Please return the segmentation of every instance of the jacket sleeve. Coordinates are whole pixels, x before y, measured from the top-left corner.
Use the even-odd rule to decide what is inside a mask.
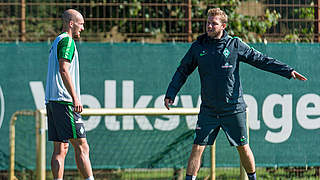
[[[292,78],[291,73],[294,69],[287,65],[273,58],[269,57],[250,47],[245,43],[238,39],[238,43],[240,60],[253,66],[266,71],[274,73],[280,75],[289,79]]]
[[[176,71],[167,89],[165,98],[167,98],[173,100],[174,100],[177,94],[186,81],[186,80],[188,77],[195,69],[198,65],[196,59],[194,58],[192,50],[194,46],[192,45],[181,61],[179,66]]]

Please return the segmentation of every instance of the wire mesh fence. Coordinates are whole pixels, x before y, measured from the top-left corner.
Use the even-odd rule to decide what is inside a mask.
[[[312,42],[314,41],[319,42],[319,0],[303,0],[283,1],[271,0],[267,0],[265,5],[268,9],[273,10],[280,13],[282,17],[278,20],[278,24],[269,29],[266,36],[271,38],[277,41],[286,40],[290,40],[308,42]]]
[[[33,111],[20,111],[15,113],[12,117],[10,124],[11,124],[10,131],[10,159],[9,157],[4,161],[8,163],[7,164],[9,173],[3,173],[5,174],[0,173],[0,178],[3,179],[9,178],[7,179],[13,178],[13,171],[15,171],[15,177],[18,179],[35,179],[36,171],[36,129],[36,123]]]
[[[82,37],[82,41],[115,42],[156,42],[154,43],[178,41],[179,42],[191,42],[200,34],[205,32],[206,17],[206,13],[209,8],[218,7],[225,9],[229,15],[230,8],[238,12],[237,16],[230,14],[230,21],[236,21],[239,19],[247,19],[244,26],[252,27],[249,31],[250,36],[256,36],[257,27],[266,29],[266,32],[260,32],[258,41],[281,41],[310,42],[319,41],[319,0],[245,0],[230,1],[212,0],[205,1],[191,0],[158,0],[154,1],[146,0],[141,1],[133,0],[99,0],[95,1],[85,0],[59,0],[51,1],[47,0],[43,1],[39,0],[0,0],[0,41],[26,41],[30,42],[39,41],[52,41],[61,30],[61,23],[60,18],[63,11],[69,8],[73,8],[78,10],[83,13],[86,21],[85,28]],[[261,25],[251,25],[256,20],[266,21],[266,23]],[[249,33],[240,34],[236,32],[232,34],[240,37]],[[237,26],[232,25],[229,30],[237,29]],[[249,41],[251,38],[243,37]]]
[[[150,141],[151,145],[146,145],[145,142],[136,144],[136,147],[130,145],[123,134],[110,136],[110,132],[100,131],[99,137],[88,134],[88,141],[91,147],[91,157],[95,179],[104,180],[104,179],[113,180],[147,180],[154,179],[161,180],[176,179],[174,180],[182,179],[186,172],[185,164],[191,149],[192,137],[193,131],[187,131],[183,133],[171,143],[152,156],[153,158],[147,158],[147,161],[141,161],[139,166],[128,168],[117,166],[106,165],[104,169],[103,166],[96,166],[101,160],[107,164],[111,161],[113,157],[119,158],[117,162],[124,158],[128,161],[139,161],[132,151],[137,152],[145,148],[151,150],[152,143],[160,143],[162,141],[164,144],[175,135],[168,133],[160,137],[164,140],[159,141],[155,138],[150,138],[151,134],[148,132],[137,132],[130,135],[135,137],[142,133],[146,141]],[[33,116],[27,115],[18,115],[15,128],[15,147],[15,176],[19,179],[36,179],[35,166],[36,159],[35,126],[35,120]],[[319,179],[320,167],[277,167],[276,165],[273,167],[257,167],[257,177],[260,179],[279,179],[284,180],[289,179],[307,179],[312,180]],[[215,170],[216,180],[231,179],[239,179],[239,164],[232,166],[226,166],[227,162],[222,161],[227,156],[220,154],[220,159]],[[74,155],[71,147],[66,160],[64,179],[71,180],[82,179],[75,166],[71,167],[73,160],[69,158]],[[210,157],[209,148],[206,148],[202,160],[201,168],[197,178],[201,180],[210,179],[210,169],[208,165],[208,160]],[[121,157],[115,156],[116,152],[109,150],[115,147],[118,148],[117,152],[126,150],[125,157]],[[46,179],[51,180],[53,178],[48,165],[50,157],[48,155],[47,163]],[[7,179],[8,176],[6,171],[0,171],[0,179]],[[167,162],[170,164],[178,164],[178,166],[172,167],[160,167]],[[220,132],[217,141],[223,137],[225,142],[225,137]],[[122,142],[114,139],[118,136],[121,136]],[[223,144],[217,142],[218,148],[222,148]],[[121,143],[127,144],[127,148],[122,148]],[[92,153],[93,151],[99,149],[99,153]],[[47,150],[51,150],[49,142]],[[107,138],[107,142],[102,140]],[[144,152],[142,155],[148,156]],[[113,147],[109,144],[115,144]]]

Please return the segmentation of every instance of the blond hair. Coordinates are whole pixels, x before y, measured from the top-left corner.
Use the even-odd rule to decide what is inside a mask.
[[[213,9],[209,9],[207,14],[208,18],[210,16],[220,16],[220,19],[222,23],[227,23],[228,19],[228,17],[226,13],[219,8],[211,8]]]

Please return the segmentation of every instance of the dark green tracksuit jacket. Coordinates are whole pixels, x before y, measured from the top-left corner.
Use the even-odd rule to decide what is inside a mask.
[[[268,57],[250,47],[238,38],[231,38],[225,30],[222,39],[210,39],[206,34],[200,35],[190,48],[182,60],[170,83],[166,93],[166,98],[173,100],[185,82],[188,76],[198,67],[198,71],[200,76],[201,86],[201,100],[202,100],[200,113],[205,112],[220,116],[233,114],[243,112],[245,111],[246,105],[243,99],[243,95],[239,73],[239,64],[241,61],[247,63],[260,69],[274,73],[290,79],[293,69],[287,65],[270,57]]]

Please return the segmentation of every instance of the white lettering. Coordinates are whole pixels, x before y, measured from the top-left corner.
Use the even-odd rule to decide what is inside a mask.
[[[281,132],[273,132],[268,130],[265,137],[266,140],[273,143],[280,143],[285,141],[290,137],[292,129],[292,95],[287,94],[282,96],[278,94],[270,94],[265,100],[263,104],[262,111],[263,118],[265,123],[268,127],[273,129],[277,129],[281,128]],[[282,117],[278,118],[277,119],[274,115],[274,107],[278,104],[282,106]]]
[[[105,108],[116,108],[116,81],[114,80],[105,80]],[[115,131],[120,130],[120,122],[116,120],[116,116],[105,116],[105,127],[110,130]]]
[[[178,127],[178,126],[180,122],[180,116],[178,115],[163,115],[162,117],[166,118],[169,120],[165,120],[158,118],[155,119],[154,128],[158,129],[159,130],[166,131],[170,131]],[[162,96],[157,97],[154,104],[155,108],[165,108],[164,103],[164,101],[165,95],[160,95]],[[178,103],[178,98],[176,97],[174,101],[173,107],[174,105],[175,107]]]
[[[152,98],[152,96],[140,96],[135,106],[134,105],[134,82],[132,81],[123,81],[122,93],[123,91],[122,98],[123,108],[146,108],[150,102]],[[136,121],[139,127],[143,130],[153,130],[153,128],[146,116],[123,116],[123,129],[126,130],[133,130],[134,128],[134,119],[136,119]]]
[[[190,95],[181,95],[180,97],[181,99],[182,107],[189,108],[194,108],[192,100],[192,96]],[[188,128],[191,129],[195,129],[198,117],[197,115],[188,115],[190,116],[186,116],[186,120]],[[201,98],[202,97],[198,96],[198,99],[196,107],[200,107],[201,102]]]
[[[320,128],[320,116],[319,118],[320,112],[320,96],[316,94],[304,94],[299,100],[296,107],[296,114],[298,123],[304,128],[307,129],[316,129]],[[314,118],[312,119],[307,116],[318,116],[318,118]],[[313,107],[308,107],[309,103],[313,105]]]
[[[244,95],[243,96],[245,101],[248,107],[247,109],[247,113],[248,117],[249,127],[254,130],[259,130],[260,128],[260,120],[258,120],[258,107],[256,99],[253,96],[246,94]]]
[[[43,85],[44,84],[40,81],[30,81],[29,83],[32,93],[33,97],[36,107],[36,109],[45,109],[45,93]],[[47,131],[47,118],[46,116],[45,124],[45,128]]]
[[[88,106],[88,108],[93,108],[97,109],[101,108],[101,106],[98,100],[98,99],[91,95],[83,94],[85,95],[81,95],[81,101],[83,106]],[[86,131],[90,131],[94,129],[99,125],[101,118],[101,116],[88,116],[90,117],[86,120],[82,119],[84,123],[85,129]]]
[[[0,129],[1,127],[3,122],[5,110],[5,102],[3,92],[1,86],[0,87],[0,99],[1,105],[0,114],[1,112],[0,117]]]
[[[43,85],[44,84],[40,81],[30,81],[30,83],[29,83],[32,93],[36,107],[36,109],[44,109],[45,107],[45,93]]]
[[[265,125],[270,129],[266,131],[265,140],[272,143],[281,143],[289,139],[291,135],[293,126],[292,108],[294,107],[292,103],[292,94],[283,95],[275,94],[271,94],[265,98],[262,107],[262,115]],[[118,120],[117,116],[109,116],[105,115],[105,128],[112,131],[127,130],[134,130],[136,124],[142,130],[151,130],[155,129],[163,131],[171,131],[179,127],[180,121],[180,115],[166,115],[155,118],[154,125],[152,125],[147,116],[122,116],[122,123]],[[304,94],[298,101],[296,107],[296,118],[299,125],[303,128],[309,130],[320,129],[320,96],[316,94]],[[122,108],[147,108],[154,97],[150,95],[142,95],[135,102],[134,93],[134,81],[125,79],[122,83]],[[258,119],[258,103],[254,96],[245,94],[244,99],[248,107],[248,113],[249,127],[254,130],[261,130],[261,120]],[[105,97],[104,102],[105,108],[116,108],[117,99],[116,88],[116,80],[105,80],[104,85],[105,86],[104,93]],[[41,81],[30,81],[29,83],[35,104],[36,109],[44,109],[45,90]],[[102,108],[97,98],[91,95],[86,94],[81,96],[82,104],[91,108]],[[202,97],[198,96],[198,100],[195,106],[191,95],[180,95],[182,107],[187,108],[200,107]],[[101,116],[91,116],[84,121],[84,125],[87,131],[91,131],[95,129],[99,126],[101,120]],[[0,85],[0,129],[4,120],[5,106],[3,92]],[[197,115],[186,116],[186,124],[189,129],[195,129],[197,119]],[[165,95],[161,95],[155,99],[154,108],[165,108],[163,102]],[[177,107],[179,98],[177,95],[173,105]],[[281,113],[276,114],[275,110],[279,107]]]

